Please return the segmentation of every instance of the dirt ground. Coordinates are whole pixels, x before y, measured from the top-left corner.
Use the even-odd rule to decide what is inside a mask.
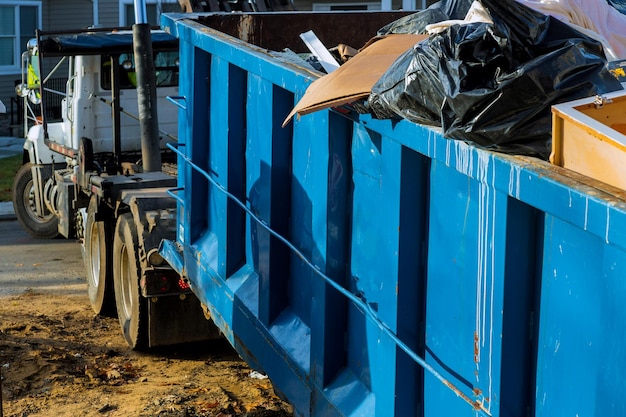
[[[165,349],[148,353],[133,352],[127,348],[121,335],[117,319],[95,316],[89,305],[85,290],[85,296],[56,294],[33,290],[17,295],[0,297],[0,360],[2,376],[2,406],[5,417],[48,416],[62,417],[89,416],[214,416],[291,417],[291,408],[276,397],[269,380],[248,368],[225,340]]]

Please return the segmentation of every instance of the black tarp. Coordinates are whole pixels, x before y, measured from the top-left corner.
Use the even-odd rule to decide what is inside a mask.
[[[39,43],[39,53],[44,57],[111,54],[133,53],[132,32],[126,31],[121,32],[95,32],[73,33],[57,33],[51,34],[41,33]],[[174,51],[178,50],[178,40],[173,36],[164,32],[157,31],[152,32],[153,51]]]
[[[548,159],[551,146],[551,105],[621,89],[621,84],[610,74],[601,44],[560,21],[535,11],[513,0],[481,0],[482,4],[490,13],[494,23],[474,23],[466,25],[456,25],[420,43],[399,58],[373,88],[366,106],[374,115],[381,118],[400,117],[419,123],[441,126],[446,137],[473,142],[487,148],[510,153],[533,155]],[[450,18],[457,18],[467,12],[468,2],[452,0],[439,2],[436,8]],[[388,25],[381,31],[403,32],[425,27],[424,11],[413,15],[418,23],[412,26],[406,18],[399,24]]]

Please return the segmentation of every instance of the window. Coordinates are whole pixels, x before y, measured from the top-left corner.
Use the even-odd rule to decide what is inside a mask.
[[[26,44],[28,40],[35,37],[35,30],[41,27],[41,1],[11,0],[10,1],[0,0],[0,73],[8,74],[13,73],[19,73],[21,70],[21,53],[26,50]]]
[[[177,0],[146,0],[146,5],[147,23],[154,26],[160,25],[160,16],[162,13],[175,12],[180,12],[181,8]],[[135,23],[134,4],[134,0],[120,0],[120,26],[131,26]]]
[[[178,76],[179,72],[178,63],[178,52],[156,52],[154,61],[155,69],[155,79],[157,87],[169,87],[178,85]],[[120,70],[120,89],[135,89],[137,84],[133,54],[121,54],[118,59]],[[111,85],[110,56],[104,55],[101,60],[101,87],[106,90],[111,90]]]

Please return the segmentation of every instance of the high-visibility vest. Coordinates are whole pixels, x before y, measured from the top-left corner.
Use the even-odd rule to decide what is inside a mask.
[[[39,87],[40,82],[39,77],[37,71],[33,66],[31,62],[28,63],[27,74],[27,84],[29,89],[35,89]]]

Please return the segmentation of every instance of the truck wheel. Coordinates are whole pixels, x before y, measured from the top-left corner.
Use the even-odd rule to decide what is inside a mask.
[[[45,207],[43,217],[36,212],[35,205],[35,190],[31,172],[32,163],[27,163],[21,167],[14,178],[13,187],[13,204],[16,216],[19,222],[26,231],[33,237],[39,239],[50,239],[58,236],[58,218]],[[51,173],[47,170],[42,170],[42,179],[43,182],[50,178]]]
[[[141,268],[137,252],[138,243],[137,230],[131,213],[120,216],[116,227],[113,246],[113,270],[115,297],[118,316],[126,342],[132,349],[139,350],[147,348],[147,300],[140,295],[139,284]]]
[[[112,235],[110,222],[102,221],[96,221],[97,203],[97,198],[95,195],[91,197],[87,212],[84,241],[84,259],[86,268],[89,300],[95,313],[103,316],[114,317],[116,313],[113,277],[113,268],[111,263],[112,253]]]

